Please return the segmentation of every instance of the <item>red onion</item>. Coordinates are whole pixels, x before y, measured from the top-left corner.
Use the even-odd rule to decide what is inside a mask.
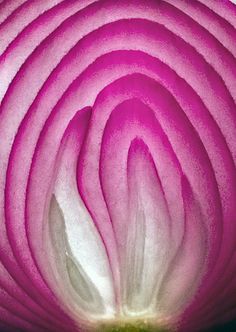
[[[120,331],[131,324],[138,331],[140,324],[147,329],[159,327],[181,332],[209,331],[236,318],[236,255],[236,10],[232,1],[217,0],[199,1],[177,0],[118,0],[2,0],[0,4],[0,216],[0,331],[69,332],[116,328]]]

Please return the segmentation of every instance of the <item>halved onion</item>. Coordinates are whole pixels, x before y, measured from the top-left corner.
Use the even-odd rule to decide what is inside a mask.
[[[109,331],[166,329],[180,332],[206,331],[236,319],[235,280],[236,256],[236,51],[236,6],[230,1],[114,0],[40,1],[2,0],[0,4],[0,259],[0,331],[67,332],[94,330]]]

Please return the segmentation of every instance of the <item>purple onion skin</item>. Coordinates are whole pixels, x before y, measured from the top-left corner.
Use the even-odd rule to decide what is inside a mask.
[[[108,330],[146,331],[215,332],[236,331],[236,56],[236,5],[230,0],[130,0],[1,0],[0,8],[0,331],[41,332],[70,332]]]

